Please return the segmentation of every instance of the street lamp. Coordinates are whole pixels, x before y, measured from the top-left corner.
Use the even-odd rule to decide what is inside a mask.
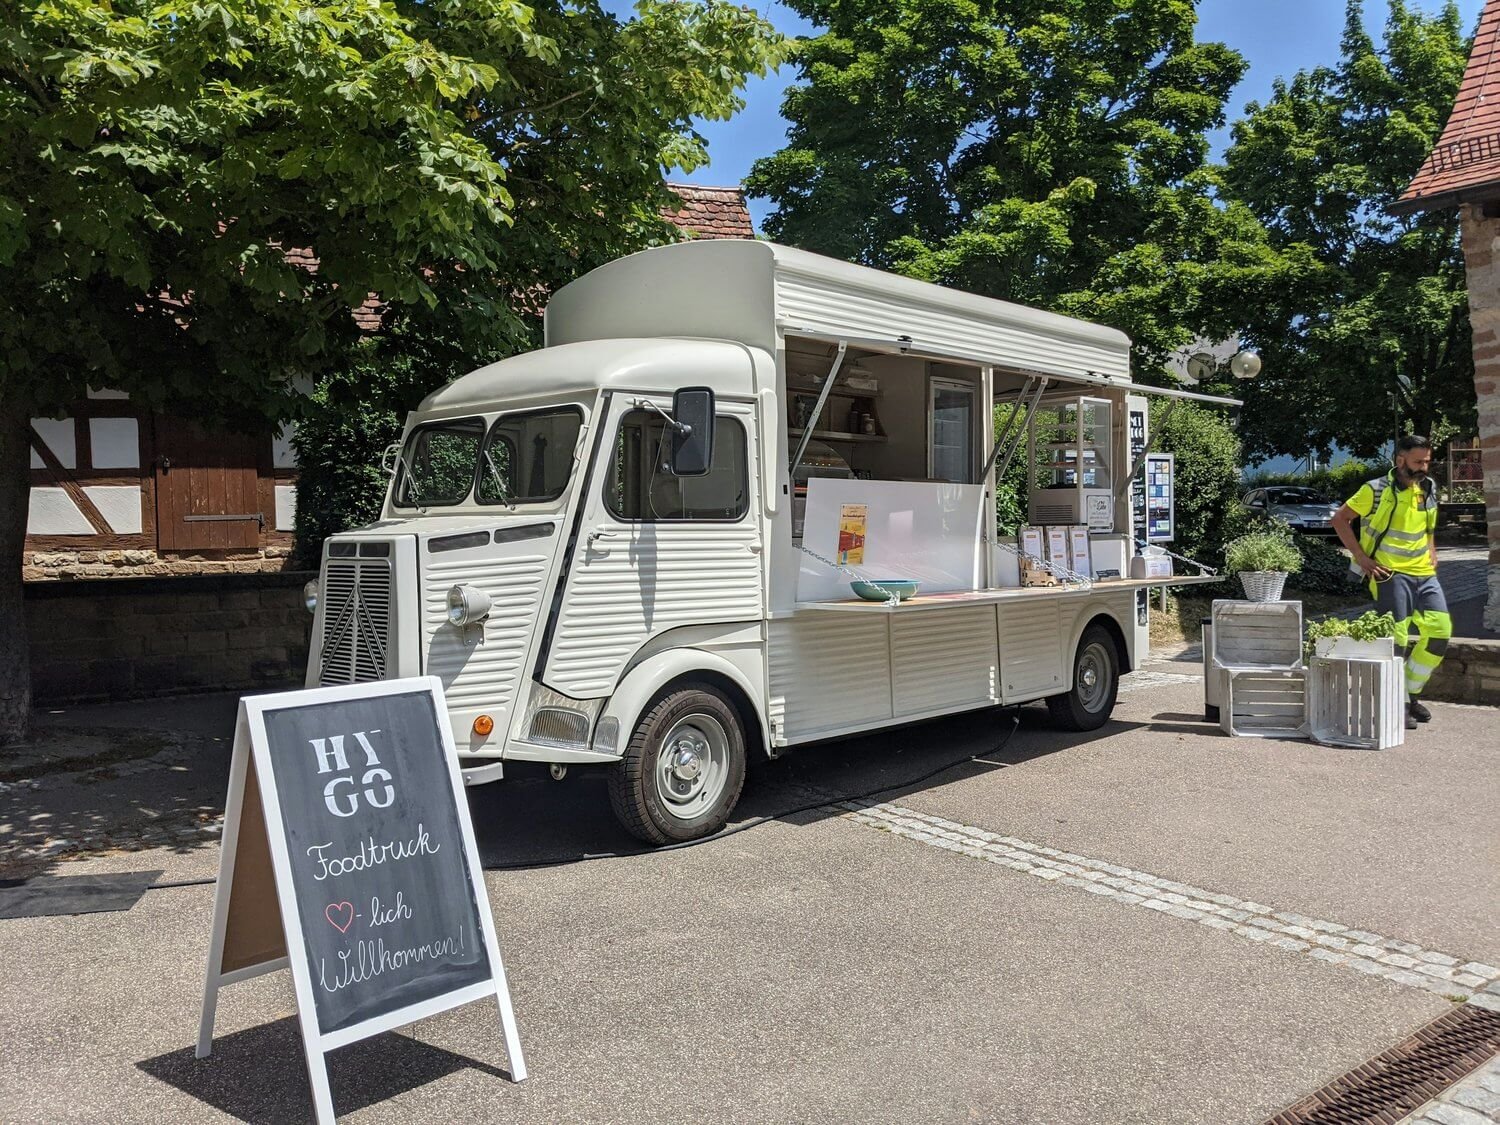
[[[1194,380],[1201,383],[1210,379],[1221,371],[1223,366],[1220,359],[1208,351],[1200,351],[1189,355],[1184,364],[1187,374]],[[1256,378],[1261,373],[1262,361],[1254,350],[1243,349],[1233,354],[1226,366],[1235,379],[1248,380]]]

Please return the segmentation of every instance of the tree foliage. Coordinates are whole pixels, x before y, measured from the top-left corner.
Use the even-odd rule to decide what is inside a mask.
[[[1160,451],[1174,454],[1176,538],[1171,549],[1211,566],[1221,565],[1223,544],[1243,529],[1240,514],[1240,443],[1233,423],[1221,411],[1188,401],[1178,402],[1167,417],[1168,402],[1157,398],[1151,405],[1150,425]]]
[[[1191,342],[1205,279],[1221,259],[1255,261],[1263,250],[1263,235],[1248,210],[1217,198],[1215,173],[1205,165],[1208,131],[1223,124],[1225,100],[1246,67],[1242,57],[1222,44],[1196,42],[1193,0],[1028,0],[1000,5],[968,0],[794,0],[792,7],[828,30],[802,44],[796,60],[803,80],[788,91],[783,112],[791,124],[789,146],[755,164],[746,187],[777,205],[763,226],[771,236],[808,249],[992,296],[1069,312],[1121,328],[1133,337],[1141,368],[1158,369],[1167,353]]]
[[[1265,374],[1246,390],[1243,432],[1250,454],[1319,450],[1327,454],[1335,443],[1368,457],[1404,429],[1419,432],[1471,424],[1474,399],[1465,278],[1456,212],[1450,209],[1400,218],[1386,212],[1419,169],[1452,109],[1470,47],[1452,3],[1433,17],[1393,0],[1380,46],[1364,28],[1360,4],[1350,0],[1339,61],[1277,82],[1266,105],[1250,104],[1227,155],[1226,186],[1252,209],[1270,234],[1270,253],[1223,280],[1222,306],[1265,357]]]

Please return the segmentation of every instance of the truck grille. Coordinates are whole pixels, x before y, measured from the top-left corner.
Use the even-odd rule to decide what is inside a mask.
[[[324,686],[375,681],[385,678],[388,668],[392,583],[390,562],[385,559],[366,559],[329,558],[322,593],[324,601],[324,628],[321,651],[320,684]]]

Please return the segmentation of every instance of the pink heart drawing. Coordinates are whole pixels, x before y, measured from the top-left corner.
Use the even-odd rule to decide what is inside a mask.
[[[345,901],[337,903],[329,904],[325,909],[325,916],[330,923],[342,933],[347,932],[354,919],[354,909],[351,902]]]

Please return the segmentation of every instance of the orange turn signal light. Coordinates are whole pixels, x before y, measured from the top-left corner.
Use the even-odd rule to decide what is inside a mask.
[[[493,732],[494,726],[494,720],[488,715],[481,714],[474,719],[473,726],[474,733],[482,737],[487,737]]]

